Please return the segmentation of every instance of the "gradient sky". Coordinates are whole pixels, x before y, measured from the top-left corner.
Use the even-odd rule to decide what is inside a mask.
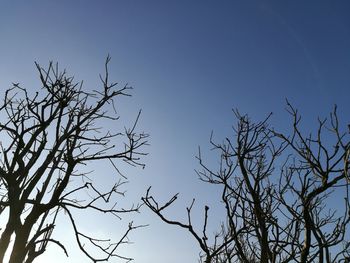
[[[125,98],[119,106],[123,122],[131,124],[139,109],[143,110],[139,127],[150,134],[149,156],[145,158],[146,169],[128,169],[130,183],[126,187],[127,197],[123,202],[127,203],[138,202],[148,186],[152,185],[154,194],[163,200],[180,191],[180,200],[168,214],[174,218],[185,219],[185,208],[191,201],[193,197],[197,198],[196,211],[202,213],[203,204],[212,204],[211,216],[220,214],[214,205],[220,194],[215,188],[209,187],[198,181],[194,169],[198,168],[195,155],[200,144],[206,153],[209,148],[208,141],[212,129],[217,140],[230,135],[231,125],[235,123],[231,109],[236,108],[258,120],[273,112],[272,124],[282,129],[289,127],[290,121],[285,109],[285,97],[302,112],[306,130],[311,130],[316,123],[316,116],[325,116],[337,103],[341,120],[345,123],[349,122],[350,72],[350,2],[329,0],[301,1],[270,1],[266,0],[234,1],[94,1],[81,0],[41,1],[4,1],[0,1],[0,89],[2,94],[14,82],[20,82],[23,87],[36,92],[38,84],[34,61],[46,66],[49,60],[57,61],[79,80],[84,80],[86,89],[95,89],[99,84],[98,76],[103,70],[103,63],[108,53],[112,56],[110,72],[112,78],[123,86],[126,82],[134,87],[132,98]],[[197,262],[199,249],[188,233],[163,223],[146,209],[132,219],[138,224],[151,224],[148,228],[141,229],[130,236],[134,244],[120,250],[125,255],[133,257],[137,263],[154,263]],[[92,215],[88,220],[84,217],[82,227],[89,229],[93,228],[97,234],[108,234],[117,238],[130,218],[126,218],[121,222]],[[37,262],[88,262],[74,250],[74,245],[67,241],[70,256],[67,260],[62,252],[51,246],[46,254]],[[57,235],[65,236],[69,235],[69,227],[61,226]],[[96,166],[96,173],[113,173],[105,166]],[[200,213],[195,221],[203,220]]]

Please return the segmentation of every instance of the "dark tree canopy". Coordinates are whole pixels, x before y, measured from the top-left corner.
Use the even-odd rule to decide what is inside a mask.
[[[4,254],[9,250],[11,263],[31,262],[45,251],[49,243],[57,245],[68,255],[68,250],[63,243],[56,239],[54,233],[57,216],[62,213],[73,228],[72,237],[86,256],[93,262],[106,261],[113,257],[130,260],[118,254],[117,247],[126,242],[128,233],[136,227],[131,223],[120,240],[111,241],[92,236],[79,230],[79,222],[75,220],[74,210],[93,210],[118,217],[123,213],[138,211],[139,205],[123,208],[116,206],[116,198],[123,193],[118,189],[123,182],[124,175],[115,176],[115,184],[108,189],[100,189],[93,184],[99,180],[113,180],[113,171],[118,172],[118,161],[124,161],[132,165],[143,165],[140,161],[148,134],[136,132],[137,117],[135,124],[129,130],[119,123],[116,110],[118,97],[129,96],[129,86],[118,88],[116,83],[110,83],[108,72],[109,56],[106,61],[104,75],[100,76],[102,87],[92,92],[85,91],[81,82],[77,82],[52,63],[45,69],[36,64],[42,87],[32,97],[29,91],[17,84],[6,91],[0,111],[0,213],[7,223],[2,229],[0,241],[0,262],[4,262]],[[110,174],[103,174],[99,171],[90,174],[87,170],[94,161],[109,161],[111,169]],[[96,249],[100,252],[96,254],[89,252],[89,244]],[[113,123],[113,130],[105,129],[108,123]]]
[[[268,125],[269,118],[257,123],[251,121],[249,117],[234,111],[237,122],[234,129],[232,138],[227,138],[220,144],[211,139],[211,145],[218,153],[220,166],[214,170],[206,165],[199,151],[198,159],[201,169],[197,172],[201,181],[221,187],[220,203],[224,206],[225,216],[222,220],[222,227],[211,240],[208,231],[208,223],[210,219],[209,206],[204,207],[204,222],[202,228],[197,230],[193,224],[191,211],[194,201],[187,209],[187,221],[183,222],[168,218],[165,211],[178,199],[176,195],[164,204],[160,204],[151,194],[149,189],[143,199],[144,203],[159,217],[168,224],[177,226],[190,232],[201,249],[201,262],[210,263],[242,262],[247,263],[258,262],[265,263],[298,262],[302,263],[313,262],[350,262],[350,244],[349,233],[350,211],[349,189],[350,183],[350,130],[339,123],[336,106],[328,119],[319,119],[319,124],[314,134],[304,135],[301,126],[301,118],[297,110],[288,103],[288,111],[292,117],[291,134],[280,133]]]

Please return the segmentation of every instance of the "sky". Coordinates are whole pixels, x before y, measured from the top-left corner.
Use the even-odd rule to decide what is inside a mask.
[[[138,111],[142,109],[139,128],[150,134],[149,145],[146,150],[149,154],[144,160],[146,166],[145,170],[127,168],[129,183],[125,188],[126,194],[125,203],[138,203],[148,186],[152,186],[153,193],[164,201],[179,191],[180,197],[177,203],[169,212],[169,216],[181,220],[185,219],[186,213],[185,207],[196,197],[196,211],[201,214],[204,204],[213,204],[213,221],[219,220],[220,210],[216,210],[215,202],[219,196],[218,190],[199,181],[194,170],[199,167],[195,157],[199,146],[210,156],[209,138],[212,131],[218,140],[230,136],[235,120],[231,110],[235,108],[257,120],[264,118],[268,113],[273,112],[272,124],[281,129],[288,129],[291,123],[285,110],[286,98],[303,114],[304,128],[311,131],[315,126],[318,116],[325,116],[337,104],[341,121],[349,123],[348,104],[350,93],[350,2],[329,0],[287,1],[250,0],[244,1],[153,1],[69,0],[53,1],[13,1],[1,0],[0,5],[0,90],[1,94],[16,81],[29,90],[37,92],[38,82],[34,60],[44,66],[50,61],[56,61],[78,80],[84,80],[85,89],[92,90],[99,86],[98,74],[102,72],[105,58],[109,54],[112,58],[110,69],[111,78],[123,85],[127,83],[133,87],[131,98],[125,98],[118,106],[122,121],[129,125],[136,118]],[[140,229],[131,235],[132,244],[120,249],[122,255],[131,256],[139,263],[184,262],[197,262],[199,250],[197,245],[187,232],[164,224],[144,207],[140,213],[119,221],[103,218],[94,214],[87,219],[82,215],[82,227],[103,235],[107,233],[117,238],[130,219],[139,224],[150,224],[147,228]],[[38,262],[88,262],[75,249],[75,245],[68,240],[70,257],[66,259],[63,253],[52,246]],[[112,169],[104,165],[96,165],[96,173],[112,173]],[[62,225],[56,236],[69,237],[69,227]],[[199,225],[202,218],[199,213],[194,220]],[[216,163],[209,158],[208,162]]]

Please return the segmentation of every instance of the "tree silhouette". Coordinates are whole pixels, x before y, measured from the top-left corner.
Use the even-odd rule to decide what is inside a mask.
[[[218,152],[220,164],[218,169],[212,169],[205,164],[200,151],[197,157],[201,168],[197,173],[202,181],[221,187],[221,202],[224,206],[225,216],[220,229],[211,241],[208,233],[209,207],[204,207],[204,222],[201,230],[196,230],[192,223],[191,212],[194,202],[187,208],[187,222],[168,219],[164,211],[171,206],[177,198],[177,194],[164,204],[160,205],[148,190],[143,201],[152,211],[166,223],[178,226],[189,231],[201,248],[201,262],[210,263],[217,262],[259,262],[263,263],[296,262],[350,262],[349,222],[350,218],[349,186],[350,182],[350,150],[349,131],[341,132],[336,109],[331,113],[329,119],[320,120],[315,135],[304,135],[300,126],[300,114],[288,103],[288,111],[293,118],[291,135],[277,132],[268,125],[269,117],[262,122],[254,123],[246,116],[234,111],[238,122],[234,130],[234,139],[226,138],[221,144],[210,140],[212,147]]]
[[[114,242],[89,235],[79,230],[79,224],[74,215],[75,210],[91,210],[119,217],[121,213],[138,212],[139,204],[126,208],[118,208],[115,204],[117,196],[123,194],[119,189],[123,182],[123,175],[108,189],[99,189],[93,182],[105,180],[107,175],[101,173],[90,175],[86,168],[91,162],[106,160],[118,172],[118,160],[134,165],[141,165],[140,158],[143,154],[143,147],[146,143],[147,134],[135,132],[138,118],[132,128],[109,131],[105,127],[110,123],[117,127],[118,116],[115,107],[116,99],[122,96],[128,96],[129,86],[117,88],[117,83],[109,83],[108,66],[111,57],[107,57],[104,76],[100,76],[102,84],[101,88],[90,93],[83,90],[82,83],[78,83],[64,71],[60,71],[57,65],[50,63],[47,70],[36,64],[42,88],[32,97],[29,91],[23,88],[17,83],[5,93],[3,104],[0,108],[1,117],[0,128],[0,213],[7,223],[2,229],[0,241],[0,262],[4,261],[5,252],[10,254],[9,263],[31,262],[45,251],[49,243],[56,244],[68,255],[65,245],[53,235],[58,215],[62,213],[71,225],[79,248],[93,262],[106,261],[113,257],[130,260],[116,253],[118,246],[127,242],[128,233],[138,227],[130,223],[121,239]],[[98,254],[89,252],[90,247],[98,250]]]

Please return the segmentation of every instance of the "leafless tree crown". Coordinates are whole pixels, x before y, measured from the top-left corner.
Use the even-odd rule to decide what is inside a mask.
[[[177,194],[164,205],[158,203],[148,190],[143,200],[148,207],[165,222],[189,230],[201,248],[201,263],[242,262],[248,263],[255,262],[267,263],[296,262],[304,263],[309,262],[350,262],[349,224],[350,218],[349,186],[350,182],[349,168],[350,156],[349,130],[343,132],[338,120],[336,106],[328,119],[320,120],[315,134],[305,136],[300,129],[301,116],[288,102],[287,108],[292,118],[292,127],[289,135],[277,132],[268,125],[269,118],[261,122],[255,123],[246,116],[234,111],[237,121],[233,139],[227,138],[221,143],[216,143],[211,139],[211,144],[218,153],[220,161],[219,169],[212,169],[205,164],[199,151],[198,158],[201,169],[197,172],[201,180],[221,187],[221,202],[224,206],[225,214],[220,231],[210,241],[208,233],[209,207],[204,207],[204,223],[201,231],[195,230],[191,220],[191,211],[193,203],[187,209],[187,222],[171,220],[166,216],[165,211],[176,200]]]
[[[118,246],[127,242],[127,234],[136,227],[131,223],[119,241],[102,240],[81,232],[73,210],[92,210],[119,217],[120,213],[138,211],[139,205],[126,208],[117,208],[115,198],[122,193],[119,186],[126,180],[115,179],[115,184],[108,189],[99,189],[93,182],[99,180],[106,180],[106,176],[112,175],[113,171],[106,175],[106,171],[95,171],[91,177],[86,168],[91,162],[105,160],[118,171],[118,159],[133,165],[143,165],[140,161],[140,157],[145,154],[143,146],[147,143],[147,134],[135,131],[138,115],[134,125],[130,129],[118,128],[118,117],[115,104],[120,96],[129,96],[129,86],[118,88],[116,83],[110,83],[108,71],[109,56],[105,64],[105,72],[101,79],[102,87],[92,92],[84,92],[82,82],[78,83],[52,63],[45,69],[36,64],[42,88],[34,95],[18,84],[7,90],[0,108],[1,119],[0,124],[0,212],[7,222],[2,229],[0,241],[0,262],[4,262],[5,252],[10,251],[9,263],[29,263],[42,254],[50,243],[57,245],[68,255],[65,245],[55,238],[54,231],[58,216],[64,211],[65,217],[72,227],[77,244],[85,255],[93,262],[106,261],[113,257],[129,260],[129,258],[117,254]],[[90,245],[101,252],[94,255],[88,250]],[[107,130],[105,125],[113,122],[115,129]],[[113,181],[113,176],[108,179]]]

